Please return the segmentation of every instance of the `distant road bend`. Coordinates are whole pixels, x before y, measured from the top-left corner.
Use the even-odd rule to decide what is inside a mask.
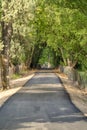
[[[87,120],[82,114],[71,102],[68,95],[63,86],[58,78],[54,73],[50,72],[39,72],[29,81],[28,81],[24,87],[8,100],[4,106],[0,109],[0,130],[87,130]]]

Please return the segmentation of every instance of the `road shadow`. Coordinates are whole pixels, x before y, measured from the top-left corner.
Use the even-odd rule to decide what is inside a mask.
[[[60,84],[60,79],[54,76],[56,75],[54,73],[50,73],[49,76],[45,73],[41,73],[43,72],[39,73],[40,72],[37,73],[36,74],[36,75],[31,79],[24,84],[24,88],[25,86],[29,86],[29,88],[32,84],[36,84],[34,85],[39,84]],[[42,78],[41,75],[40,74],[42,74]],[[44,77],[43,78],[43,76],[44,76]]]
[[[36,125],[45,124],[51,125],[49,124],[55,125],[56,122],[58,126],[59,125],[61,124],[61,129],[62,127],[62,125],[67,125],[71,126],[71,124],[75,123],[77,130],[78,130],[78,125],[82,123],[83,124],[79,130],[82,130],[83,126],[83,125],[87,127],[87,120],[83,115],[79,109],[72,103],[69,96],[65,90],[61,82],[60,83],[61,79],[58,79],[58,78],[51,75],[44,78],[37,74],[35,77],[34,77],[24,85],[25,86],[9,99],[0,111],[0,130],[8,130],[27,129],[37,129]],[[50,84],[49,82],[50,80]]]

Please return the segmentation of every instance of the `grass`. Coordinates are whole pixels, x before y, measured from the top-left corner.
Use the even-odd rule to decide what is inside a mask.
[[[24,70],[26,71],[22,71],[22,72],[11,75],[11,79],[16,79],[21,78],[27,76],[36,70]]]
[[[11,77],[11,79],[17,79],[22,77],[22,75],[20,74],[13,74]]]

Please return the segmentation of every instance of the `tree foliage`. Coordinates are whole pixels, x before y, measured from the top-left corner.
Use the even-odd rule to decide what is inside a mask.
[[[1,0],[0,3],[0,22],[1,24],[0,29],[1,33],[0,40],[0,49],[1,53],[7,60],[7,64],[4,63],[4,67],[5,71],[9,66],[9,61],[11,64],[18,65],[24,63],[27,67],[28,68],[33,67],[37,67],[38,63],[44,58],[40,57],[42,56],[42,52],[44,52],[44,48],[48,47],[53,52],[53,56],[54,58],[52,59],[55,65],[58,66],[58,64],[69,65],[73,67],[81,68],[82,69],[86,69],[87,65],[87,60],[86,62],[87,56],[87,1],[85,0],[47,0],[6,0]],[[6,73],[3,71],[4,73],[5,83],[6,81],[6,74],[8,71]],[[5,32],[7,33],[2,33]]]
[[[85,60],[84,61],[83,58],[86,59],[87,51],[83,49],[86,45],[86,41],[85,37],[87,33],[87,17],[85,13],[83,13],[83,12],[80,7],[81,7],[80,3],[74,1],[70,3],[69,2],[71,1],[67,0],[63,0],[65,1],[61,1],[49,2],[51,3],[45,1],[43,2],[39,1],[37,5],[36,20],[37,27],[39,40],[45,41],[48,45],[49,46],[53,48],[57,56],[60,52],[61,53],[62,61],[60,61],[64,63],[64,65],[69,65],[73,67],[80,62],[81,66],[84,66]],[[82,58],[82,62],[81,60]],[[84,64],[81,64],[82,63]]]

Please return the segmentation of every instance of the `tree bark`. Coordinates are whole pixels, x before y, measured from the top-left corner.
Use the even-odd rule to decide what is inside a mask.
[[[64,56],[64,53],[62,48],[59,48],[63,61],[65,65],[67,64],[66,60]]]
[[[2,33],[2,39],[4,47],[3,48],[1,55],[1,76],[3,89],[8,89],[10,87],[9,78],[9,51],[11,39],[12,33],[12,23],[10,22],[7,23],[3,21],[2,23],[1,21]]]
[[[68,58],[67,61],[68,66],[72,67],[73,69],[75,67],[78,61],[77,60],[73,61]]]
[[[30,66],[31,64],[34,51],[34,47],[32,47],[27,58],[26,65],[27,69],[30,69]]]

